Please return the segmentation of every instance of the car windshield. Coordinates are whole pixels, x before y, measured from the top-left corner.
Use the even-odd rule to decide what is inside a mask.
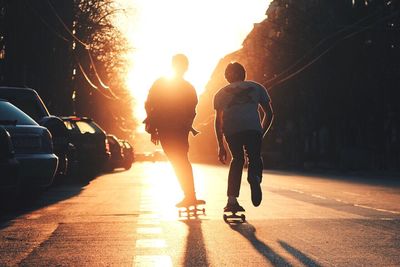
[[[4,101],[0,101],[0,124],[6,124],[27,125],[38,125],[35,121],[22,111],[10,103]],[[10,123],[8,122],[13,122],[14,123]]]
[[[18,95],[18,97],[14,96],[6,95],[4,98],[20,109],[22,110],[32,118],[37,121],[38,121],[44,117],[44,116],[48,116],[40,107],[36,101],[38,101],[37,100],[28,95]],[[0,98],[2,98],[1,94]]]
[[[130,144],[128,142],[124,142],[124,143],[127,149],[128,147],[128,149],[131,148]]]
[[[64,121],[64,124],[68,130],[73,130],[75,128],[74,124],[70,121]]]
[[[76,121],[76,125],[81,133],[83,134],[87,133],[94,134],[96,131],[90,124],[84,121]]]

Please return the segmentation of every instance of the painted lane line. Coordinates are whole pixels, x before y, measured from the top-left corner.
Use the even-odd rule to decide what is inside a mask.
[[[378,208],[375,208],[363,205],[357,204],[353,204],[354,206],[363,208],[368,209],[374,210],[377,211],[390,213],[395,214],[400,214],[400,212],[387,210]]]
[[[139,255],[134,257],[134,259],[133,266],[138,267],[172,267],[172,261],[170,256],[164,255]]]
[[[137,222],[138,225],[159,225],[160,223],[160,222],[156,220],[146,219],[139,219]]]
[[[160,217],[160,215],[158,214],[152,213],[148,213],[150,214],[141,214],[139,215],[139,219],[159,219]]]
[[[165,248],[166,246],[166,241],[163,239],[139,239],[137,240],[136,241],[136,248]]]
[[[344,201],[340,199],[335,199],[335,201],[340,202],[347,205],[351,203]]]
[[[140,234],[160,234],[162,233],[162,229],[158,227],[139,227],[141,228],[137,228],[137,233]]]
[[[304,192],[299,190],[293,189],[291,189],[289,190],[297,193],[304,194]]]
[[[385,221],[394,221],[397,219],[391,218],[379,218],[380,220]]]
[[[313,194],[310,196],[317,198],[326,200],[327,198],[323,196],[315,194]]]

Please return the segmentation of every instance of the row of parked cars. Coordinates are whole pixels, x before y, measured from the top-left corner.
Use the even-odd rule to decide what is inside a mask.
[[[28,188],[35,189],[49,187],[57,177],[72,177],[78,175],[94,174],[101,171],[109,171],[119,168],[129,169],[134,161],[134,149],[128,141],[119,139],[115,136],[108,134],[96,123],[90,118],[73,116],[57,117],[50,114],[37,92],[33,89],[9,87],[0,87],[0,190],[5,194],[17,195],[21,188]]]

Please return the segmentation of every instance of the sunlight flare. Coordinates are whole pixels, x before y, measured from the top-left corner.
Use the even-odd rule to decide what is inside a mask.
[[[114,1],[127,11],[115,18],[115,23],[125,35],[132,47],[131,51],[126,55],[130,63],[128,76],[126,80],[128,86],[131,91],[136,103],[134,116],[140,121],[145,117],[144,103],[149,89],[154,80],[161,76],[170,75],[170,63],[172,55],[182,52],[188,56],[190,63],[186,77],[195,87],[199,95],[202,93],[218,61],[226,55],[241,48],[243,40],[252,29],[254,24],[263,20],[270,1],[258,0],[245,1],[233,0],[205,0],[201,1],[173,0],[168,1],[160,0],[116,0]]]

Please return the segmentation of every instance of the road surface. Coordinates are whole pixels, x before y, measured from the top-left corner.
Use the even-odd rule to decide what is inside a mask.
[[[227,166],[222,167],[195,164],[194,168],[198,197],[207,200],[206,215],[191,219],[179,218],[174,205],[182,196],[170,165],[165,162],[134,163],[131,170],[101,175],[87,183],[70,182],[52,187],[39,196],[25,201],[18,210],[4,213],[0,216],[0,266],[214,266],[400,266],[400,179],[312,176],[302,174],[279,172],[265,172],[262,186],[264,194],[262,204],[256,208],[251,204],[249,187],[244,174],[240,201],[246,210],[247,222],[242,224],[226,224],[222,218],[222,210],[226,202]]]

